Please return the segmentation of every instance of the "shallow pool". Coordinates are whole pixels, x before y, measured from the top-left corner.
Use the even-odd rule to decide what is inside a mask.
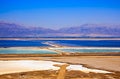
[[[45,49],[27,49],[23,48],[25,49],[17,48],[0,48],[0,54],[56,54],[57,52],[51,50]]]
[[[90,47],[83,48],[79,48],[75,47],[77,48],[73,47],[69,48],[70,47],[66,48],[68,47],[64,48],[55,48],[55,50],[58,50],[63,52],[76,53],[100,53],[105,52],[103,53],[108,52],[120,52],[120,48],[96,48],[92,47],[94,48]],[[54,48],[53,47],[53,49],[54,49]]]

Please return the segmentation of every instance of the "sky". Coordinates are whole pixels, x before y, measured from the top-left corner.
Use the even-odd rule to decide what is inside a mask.
[[[79,26],[83,24],[104,24],[120,24],[120,0],[0,0],[0,21],[20,24],[31,27],[29,26],[43,27],[56,29],[60,28],[76,26]]]

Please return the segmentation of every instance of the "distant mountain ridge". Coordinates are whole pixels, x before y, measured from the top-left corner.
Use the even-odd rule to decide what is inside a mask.
[[[44,28],[40,27],[29,27],[31,28],[20,25],[8,23],[0,23],[0,31],[1,29],[0,33],[0,37],[36,37],[41,36],[45,34],[52,33],[56,33],[56,31],[51,29]]]
[[[109,25],[93,24],[85,24],[78,26],[74,27],[62,28],[58,30],[56,30],[40,27],[25,27],[25,26],[12,23],[8,23],[0,22],[0,37],[120,37],[120,25]]]
[[[105,36],[109,36],[107,37],[112,36],[120,36],[120,25],[107,25],[93,24],[86,24],[79,26],[75,27],[65,28],[59,30],[63,33],[77,34],[80,34],[82,36],[88,36],[93,37],[96,36],[94,37],[99,36],[103,36],[101,35]]]

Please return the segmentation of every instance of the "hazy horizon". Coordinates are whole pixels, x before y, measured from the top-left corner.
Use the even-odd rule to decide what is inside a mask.
[[[70,27],[75,26],[79,26],[83,24],[120,24],[120,1],[118,0],[64,0],[58,1],[60,0],[45,0],[43,1],[39,0],[33,1],[35,0],[19,0],[21,1],[13,0],[0,0],[0,21],[2,21],[19,24],[27,26],[32,26],[41,27],[58,29],[59,28]]]

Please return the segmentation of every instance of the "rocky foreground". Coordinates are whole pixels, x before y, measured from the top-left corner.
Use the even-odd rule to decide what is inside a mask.
[[[47,71],[35,71],[27,72],[17,73],[2,75],[0,75],[0,79],[57,79],[58,73],[58,71],[55,71],[49,70]],[[86,73],[79,71],[67,71],[66,74],[65,79],[120,79],[120,72],[116,72],[107,74],[93,73]]]

